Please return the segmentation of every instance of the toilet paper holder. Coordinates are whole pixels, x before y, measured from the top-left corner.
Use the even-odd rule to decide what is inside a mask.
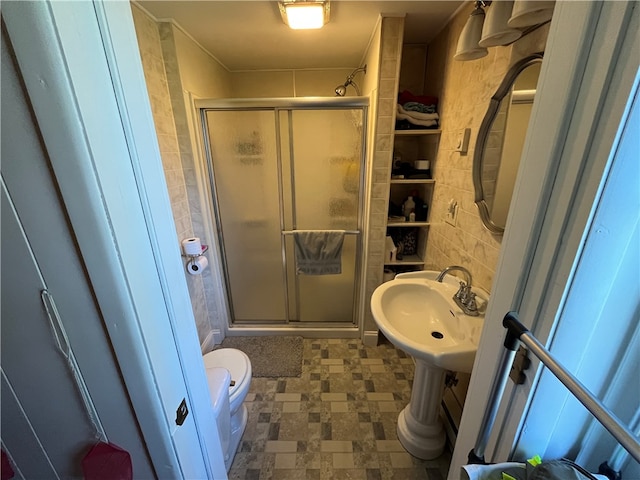
[[[208,249],[208,245],[204,245],[203,243],[202,248],[202,252],[198,254],[189,254],[181,253],[181,256],[187,258],[191,259],[199,257],[203,255]]]

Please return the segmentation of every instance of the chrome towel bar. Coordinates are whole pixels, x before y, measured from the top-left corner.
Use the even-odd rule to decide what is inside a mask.
[[[485,412],[474,449],[469,453],[468,463],[485,464],[484,452],[489,439],[489,435],[495,421],[499,402],[504,390],[508,376],[511,362],[520,342],[524,343],[530,350],[585,407],[634,459],[640,462],[640,443],[635,435],[577,379],[561,365],[553,357],[519,320],[516,312],[508,312],[503,320],[503,326],[508,330],[504,343],[505,350],[502,356],[500,368],[492,386],[488,408]]]
[[[346,230],[343,232],[347,235],[359,235],[361,231],[357,230]],[[283,230],[282,233],[284,235],[292,235],[297,231],[305,231],[303,230]],[[319,230],[317,231],[321,231],[323,230]]]

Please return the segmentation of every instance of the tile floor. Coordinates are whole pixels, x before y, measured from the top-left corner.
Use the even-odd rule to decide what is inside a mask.
[[[414,368],[411,358],[385,341],[377,347],[366,347],[357,339],[305,339],[301,378],[254,378],[246,402],[249,413],[248,424],[229,474],[229,479],[262,480],[298,479],[419,480],[442,480],[446,478],[451,456],[448,450],[437,460],[423,461],[409,455],[397,440],[396,429],[397,416],[409,401]]]

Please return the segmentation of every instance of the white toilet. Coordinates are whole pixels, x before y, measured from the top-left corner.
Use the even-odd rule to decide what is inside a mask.
[[[225,467],[229,470],[247,423],[248,415],[247,408],[243,403],[248,393],[251,381],[252,371],[250,360],[244,352],[231,348],[222,348],[205,354],[203,358],[212,399],[212,403],[217,420],[217,424],[225,451]],[[230,426],[226,427],[224,418],[218,418],[219,414],[224,417],[226,413],[222,401],[221,406],[218,410],[215,403],[221,401],[213,395],[219,395],[221,381],[228,387],[228,397],[230,417]],[[216,371],[222,368],[229,372],[230,376],[228,380]]]

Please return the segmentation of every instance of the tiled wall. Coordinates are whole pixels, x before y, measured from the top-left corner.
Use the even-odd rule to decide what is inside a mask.
[[[193,230],[192,215],[198,211],[193,198],[192,172],[194,167],[188,168],[190,148],[188,135],[178,134],[177,129],[183,125],[181,121],[176,122],[180,108],[174,108],[170,94],[170,85],[175,87],[176,81],[177,61],[170,56],[167,63],[161,44],[161,35],[156,22],[140,9],[132,4],[132,12],[148,91],[166,180],[168,188],[176,230],[176,249],[179,249],[181,240],[199,234]],[[184,270],[200,341],[204,342],[212,329],[212,322],[209,313],[203,280],[203,276],[191,276]],[[167,31],[163,30],[163,41],[167,39]]]
[[[169,94],[171,99],[190,216],[190,222],[193,235],[199,237],[204,244],[212,245],[213,238],[204,216],[208,214],[199,190],[198,179],[201,170],[197,164],[197,159],[192,142],[188,118],[191,108],[183,93],[189,92],[196,97],[228,97],[230,89],[229,73],[216,61],[172,23],[160,22],[158,26],[167,77]],[[209,268],[205,269],[201,276],[186,276],[201,344],[207,351],[213,341],[209,336],[211,332],[218,332],[217,338],[220,339],[227,319],[227,313],[222,290],[222,272],[213,250],[206,254],[209,260]],[[173,210],[183,208],[183,205],[172,205]]]
[[[377,329],[369,307],[370,298],[376,287],[382,283],[384,264],[384,243],[385,239],[389,192],[389,184],[393,147],[393,132],[395,121],[395,110],[404,27],[404,17],[383,17],[381,24],[379,63],[379,84],[377,94],[376,117],[376,125],[372,156],[369,204],[369,212],[367,223],[369,238],[367,249],[366,277],[364,286],[365,290],[364,331],[373,331]]]
[[[431,225],[428,238],[427,255],[427,267],[438,269],[451,265],[458,264],[468,267],[473,275],[474,284],[490,291],[497,263],[502,237],[493,235],[482,226],[475,204],[472,177],[472,163],[478,131],[491,98],[511,65],[529,54],[544,51],[549,25],[544,26],[516,42],[512,46],[490,48],[487,56],[478,60],[463,62],[453,60],[458,38],[473,6],[469,3],[446,27],[429,46],[424,93],[440,96],[439,111],[441,119],[442,132],[438,153],[432,169],[436,183],[430,214]],[[471,135],[468,153],[464,156],[454,150],[457,132],[464,128],[471,128]],[[456,199],[460,207],[456,227],[444,223],[445,214],[450,199]]]

